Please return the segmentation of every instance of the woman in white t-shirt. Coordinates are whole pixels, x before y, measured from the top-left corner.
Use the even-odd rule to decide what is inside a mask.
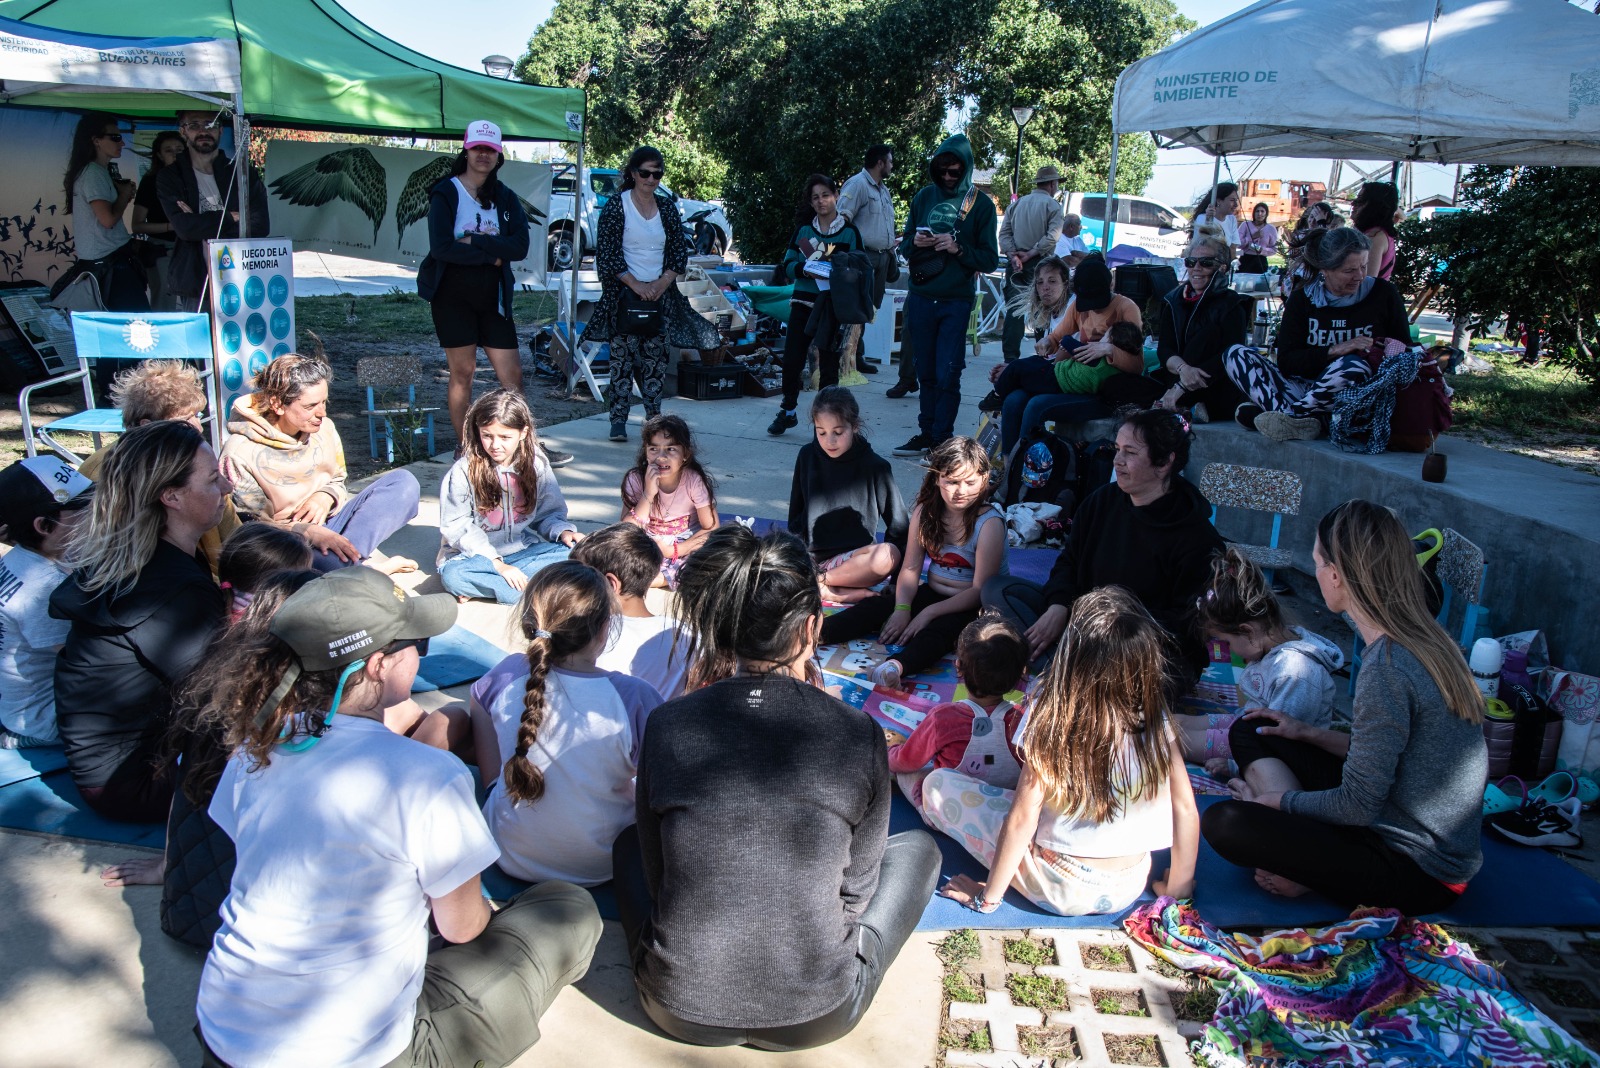
[[[626,426],[636,381],[644,402],[646,420],[660,413],[670,345],[701,350],[716,349],[722,342],[714,326],[694,311],[674,283],[687,269],[688,246],[674,198],[660,191],[665,166],[662,154],[650,145],[635,148],[624,168],[618,192],[606,200],[598,219],[596,261],[603,297],[586,329],[589,336],[610,341],[610,379],[605,391],[612,441],[627,441]]]
[[[438,340],[445,353],[449,373],[448,406],[457,442],[462,441],[465,416],[472,399],[472,381],[479,347],[484,350],[502,388],[520,394],[522,374],[513,314],[514,279],[511,265],[526,258],[529,251],[529,220],[520,197],[499,179],[504,160],[500,128],[490,121],[478,119],[466,128],[463,151],[452,161],[449,174],[430,189],[428,218],[429,252],[418,270],[418,294],[430,302]]]
[[[1240,239],[1237,215],[1241,203],[1237,183],[1223,182],[1216,185],[1215,189],[1202,196],[1194,211],[1192,230],[1197,234],[1203,226],[1216,226],[1221,228],[1230,248],[1230,260],[1238,258],[1240,246]]]
[[[1007,791],[945,768],[931,772],[923,783],[924,816],[934,827],[952,836],[991,869],[986,883],[957,875],[942,892],[978,912],[993,912],[1011,885],[1040,907],[1065,916],[1118,913],[1144,893],[1155,849],[1172,848],[1171,867],[1151,885],[1156,895],[1192,896],[1199,837],[1198,815],[1184,761],[1169,723],[1163,676],[1168,654],[1165,632],[1129,592],[1109,585],[1078,598],[1057,655],[1037,688],[1015,741],[1025,758],[1017,790]]]
[[[146,311],[150,310],[145,274],[123,216],[137,192],[137,183],[115,172],[123,151],[123,135],[115,116],[92,111],[83,115],[75,130],[64,180],[64,195],[79,268],[96,276],[105,308],[118,311]]]
[[[587,892],[557,881],[529,890],[493,914],[482,896],[479,873],[500,855],[475,803],[471,773],[456,757],[389,731],[381,718],[385,705],[408,692],[427,640],[452,626],[458,608],[450,595],[407,597],[382,572],[358,566],[319,577],[288,597],[264,635],[226,646],[200,669],[215,676],[203,715],[235,751],[210,801],[209,815],[235,843],[238,863],[201,979],[196,1009],[206,1065],[329,1064],[508,1064],[538,1039],[537,1019],[560,988],[585,974],[600,932],[599,914]],[[429,952],[429,917],[447,946]]]

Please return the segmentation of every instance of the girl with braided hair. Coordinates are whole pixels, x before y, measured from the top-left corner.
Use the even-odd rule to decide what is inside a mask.
[[[472,687],[470,705],[480,773],[490,792],[482,811],[501,850],[500,867],[515,877],[535,882],[557,879],[591,887],[611,879],[611,843],[634,819],[633,782],[646,719],[662,699],[651,685],[630,676],[598,669],[595,662],[610,641],[613,615],[610,587],[601,573],[587,565],[564,560],[543,569],[530,580],[519,602],[520,627],[528,643],[526,654],[512,654]]]

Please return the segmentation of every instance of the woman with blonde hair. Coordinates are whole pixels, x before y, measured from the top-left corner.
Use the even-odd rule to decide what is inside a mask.
[[[74,574],[51,595],[50,615],[70,621],[71,629],[56,665],[55,682],[58,725],[75,785],[91,808],[107,818],[135,822],[165,820],[173,782],[156,763],[176,686],[198,662],[210,638],[225,620],[225,597],[197,552],[201,537],[220,520],[229,485],[203,435],[185,421],[159,421],[129,430],[109,451],[100,472],[91,512],[75,533],[66,559]]]
[[[1243,776],[1230,784],[1238,798],[1209,807],[1201,822],[1205,837],[1225,860],[1256,869],[1256,882],[1269,892],[1292,897],[1316,890],[1345,906],[1392,907],[1414,916],[1441,911],[1457,899],[1481,864],[1479,820],[1487,757],[1481,726],[1483,705],[1461,651],[1429,612],[1410,537],[1392,512],[1367,500],[1351,500],[1330,511],[1320,523],[1313,553],[1319,587],[1331,612],[1349,612],[1366,646],[1348,733],[1315,727],[1274,710],[1252,711],[1235,723],[1228,739]]]

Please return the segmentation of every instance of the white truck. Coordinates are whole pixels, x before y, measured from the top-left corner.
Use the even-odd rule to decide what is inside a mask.
[[[548,232],[548,268],[552,271],[566,271],[573,265],[575,227],[573,207],[576,168],[573,164],[554,163]],[[659,188],[677,203],[686,234],[695,253],[723,255],[731,246],[733,238],[731,226],[719,205],[680,197],[664,184]],[[586,168],[581,239],[585,256],[594,253],[600,207],[620,188],[621,172],[610,168]]]

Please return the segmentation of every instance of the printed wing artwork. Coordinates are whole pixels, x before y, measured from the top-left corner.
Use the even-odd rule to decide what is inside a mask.
[[[403,240],[405,232],[411,225],[426,218],[429,210],[429,196],[434,185],[450,173],[453,157],[439,156],[412,172],[401,191],[396,207],[397,240]],[[519,195],[519,199],[533,226],[545,221],[545,214]]]
[[[372,221],[374,241],[387,210],[387,178],[385,170],[366,147],[352,147],[324,155],[270,182],[271,191],[293,205],[322,206],[336,199],[351,203]]]

